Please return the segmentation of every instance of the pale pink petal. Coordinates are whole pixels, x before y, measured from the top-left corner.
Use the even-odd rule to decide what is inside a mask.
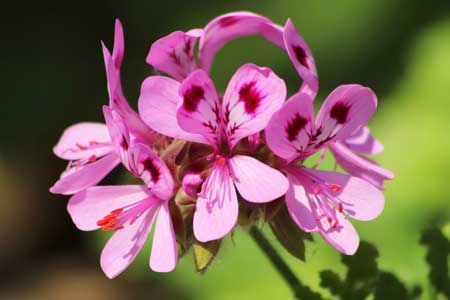
[[[95,185],[98,183],[120,163],[120,159],[116,153],[111,153],[95,162],[76,167],[66,175],[64,174],[50,189],[50,193],[69,195],[74,194],[87,188]]]
[[[203,181],[203,179],[201,175],[201,171],[191,170],[187,170],[184,174],[182,181],[182,188],[185,193],[189,196],[192,197],[196,197],[197,193],[197,191],[199,187]]]
[[[300,155],[308,153],[308,145],[314,129],[313,112],[313,100],[308,94],[302,93],[297,93],[288,100],[278,112],[274,113],[265,130],[266,142],[270,149],[278,156],[287,160],[291,160]]]
[[[374,138],[367,125],[356,132],[351,136],[344,141],[345,145],[353,151],[355,151],[366,154],[378,154],[384,151],[384,146],[378,140]]]
[[[106,244],[101,255],[100,263],[103,271],[109,278],[113,278],[117,276],[127,268],[135,258],[142,248],[148,237],[155,215],[157,211],[157,207],[153,207],[148,210],[148,212],[139,217],[133,224],[127,224],[121,229],[116,231]]]
[[[99,158],[113,151],[109,134],[107,127],[103,124],[99,123],[90,123],[86,122],[84,123],[79,123],[66,128],[57,144],[53,149],[54,153],[59,157],[68,160],[88,159],[94,156]]]
[[[134,175],[141,178],[146,184],[149,190],[159,198],[163,200],[168,200],[174,193],[174,182],[170,171],[162,159],[145,144],[135,144],[129,151],[130,169]]]
[[[283,80],[268,68],[260,67],[253,64],[245,64],[238,69],[231,79],[225,92],[223,100],[223,112],[227,129],[227,134],[230,141],[230,146],[233,147],[243,138],[256,133],[264,129],[269,121],[274,112],[281,108],[286,98],[286,86]]]
[[[196,134],[200,134],[205,137],[209,144],[215,147],[219,147],[220,128],[220,124],[222,117],[222,112],[217,93],[213,83],[205,71],[199,69],[190,74],[182,83],[180,89],[180,95],[182,99],[178,106],[177,117],[178,123],[183,130]]]
[[[206,142],[205,138],[201,135],[187,132],[180,128],[176,116],[177,108],[179,101],[182,101],[180,95],[179,95],[180,83],[170,78],[161,76],[150,76],[143,82],[138,104],[139,109],[139,113],[143,121],[152,129],[161,134],[174,138],[195,142],[204,143]]]
[[[284,50],[284,47],[282,33],[282,28],[272,23],[271,20],[257,14],[246,12],[234,12],[217,17],[206,25],[203,35],[200,40],[199,53],[199,63],[202,68],[208,72],[209,72],[215,55],[226,43],[240,37],[257,34]]]
[[[304,83],[301,90],[309,94],[313,99],[318,92],[318,80],[315,62],[311,52],[307,44],[297,31],[290,19],[288,19],[285,25],[283,35],[286,49],[291,60],[300,76],[304,81]]]
[[[151,48],[146,60],[148,64],[152,65],[157,70],[168,74],[177,80],[181,81],[197,68],[194,56],[194,46],[200,33],[197,31],[192,31],[187,33],[180,31],[176,31],[158,40],[152,44]]]
[[[170,272],[175,268],[178,260],[178,248],[174,230],[173,227],[167,202],[165,202],[160,208],[157,216],[150,259],[150,268],[156,272]]]
[[[287,178],[279,171],[249,156],[235,155],[229,161],[235,185],[242,197],[248,201],[255,203],[265,203],[276,199],[284,195],[288,189],[289,184]]]
[[[355,84],[349,85],[342,85],[337,88],[327,97],[318,114],[316,121],[317,130],[321,132],[317,137],[322,145],[332,140],[334,141],[343,140],[351,136],[365,125],[371,117],[375,111],[377,106],[377,97],[371,89]]]
[[[289,174],[288,172],[289,187],[285,198],[288,211],[292,219],[303,231],[308,232],[313,232],[318,230],[317,222],[312,211],[311,205],[309,200],[308,195],[305,190],[301,183],[296,179],[295,174]]]
[[[350,150],[347,146],[342,143],[337,142],[330,145],[329,147],[335,158],[337,163],[344,169],[352,175],[363,179],[369,182],[379,189],[384,189],[384,180],[390,180],[394,178],[394,174],[390,171],[380,166],[371,160],[365,157],[358,155]]]
[[[68,203],[67,209],[73,221],[78,229],[88,231],[98,229],[97,222],[105,217],[112,211],[137,202],[141,201],[149,196],[147,190],[144,186],[134,185],[122,186],[99,186],[91,187],[72,196]]]
[[[238,212],[238,202],[236,192],[232,180],[228,171],[228,167],[219,167],[215,166],[202,186],[202,191],[197,199],[196,208],[193,221],[193,229],[196,239],[202,242],[206,242],[219,239],[223,237],[231,231],[237,222]]]
[[[111,141],[117,153],[120,154],[128,150],[131,140],[129,131],[123,119],[117,112],[113,110],[108,106],[104,105],[102,109],[104,116],[106,125],[108,129]]]
[[[325,240],[333,247],[340,252],[346,255],[353,255],[358,248],[359,244],[359,238],[358,234],[352,224],[341,214],[337,213],[336,216],[338,220],[339,224],[335,228],[329,224],[324,221],[321,222],[321,228],[320,233]]]
[[[344,213],[357,220],[368,221],[374,219],[380,215],[384,208],[384,195],[379,189],[366,181],[357,177],[350,176],[336,172],[328,171],[322,171],[310,169],[306,169],[303,171],[311,174],[330,185],[338,187],[337,191],[331,192],[331,195],[339,200],[343,207]]]

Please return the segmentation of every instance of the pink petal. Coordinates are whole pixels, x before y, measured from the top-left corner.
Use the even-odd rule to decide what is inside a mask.
[[[123,119],[117,112],[113,110],[108,106],[104,105],[103,108],[103,112],[105,120],[109,133],[112,143],[117,153],[122,155],[123,152],[128,150],[131,142],[130,135],[129,131]]]
[[[182,100],[178,105],[177,117],[178,123],[183,130],[196,134],[200,134],[205,137],[209,144],[213,146],[218,147],[220,132],[220,123],[222,116],[221,108],[216,90],[213,83],[205,71],[199,69],[190,74],[182,83],[180,89],[180,95]]]
[[[200,170],[189,170],[184,173],[184,175],[182,181],[182,188],[185,193],[189,196],[195,198],[197,194],[197,191],[199,187],[203,181]]]
[[[333,247],[340,252],[346,255],[353,255],[358,248],[359,244],[359,238],[358,234],[352,224],[341,214],[337,213],[337,217],[339,224],[336,228],[334,228],[325,222],[321,222],[321,229],[320,233],[325,240]]]
[[[150,208],[148,212],[141,216],[132,224],[128,224],[123,228],[115,232],[113,236],[110,238],[102,252],[100,262],[102,269],[107,276],[112,279],[117,276],[127,268],[135,258],[143,246],[148,237],[157,210],[157,206],[153,208]]]
[[[116,19],[115,24],[114,45],[114,46],[112,57],[114,62],[115,68],[120,69],[124,54],[124,37],[123,28],[121,23],[119,19]]]
[[[70,215],[77,228],[81,230],[88,231],[98,229],[97,221],[101,220],[112,211],[137,202],[143,200],[149,196],[145,187],[136,185],[122,186],[99,186],[91,187],[72,196],[69,201],[67,208]]]
[[[286,194],[285,198],[288,211],[292,219],[303,231],[308,232],[318,231],[317,222],[312,211],[311,205],[306,192],[301,183],[297,180],[293,174],[288,174],[289,188]]]
[[[316,119],[316,127],[321,129],[321,134],[318,138],[322,141],[339,140],[343,140],[351,136],[365,125],[371,117],[375,111],[377,106],[377,100],[376,96],[372,90],[360,85],[353,84],[349,85],[342,85],[335,89],[327,98],[321,108]]]
[[[233,175],[235,179],[234,183],[242,197],[248,201],[255,203],[265,203],[276,199],[284,195],[288,189],[289,183],[285,176],[277,170],[249,156],[235,155],[229,161]]]
[[[177,80],[181,81],[197,68],[194,56],[194,47],[198,37],[199,33],[198,31],[192,31],[187,33],[180,31],[176,31],[158,40],[152,44],[151,48],[146,60],[148,64],[152,65],[157,70],[168,74]]]
[[[379,189],[384,189],[384,180],[389,180],[394,178],[394,174],[390,171],[380,166],[371,160],[352,152],[347,146],[342,143],[336,142],[329,147],[333,154],[335,158],[337,163],[344,169],[352,175],[363,179],[369,182]]]
[[[306,169],[303,171],[312,174],[317,178],[321,179],[328,184],[333,184],[338,186],[339,190],[333,193],[333,196],[339,199],[343,206],[344,212],[351,217],[363,221],[368,221],[374,219],[380,215],[384,208],[384,196],[382,192],[371,184],[362,179],[356,177],[350,176],[336,172],[328,171],[322,171],[310,169]]]
[[[197,200],[193,223],[193,229],[196,239],[202,242],[206,242],[222,238],[232,230],[237,221],[238,213],[238,204],[236,192],[230,175],[226,166],[220,168],[216,166],[212,170],[210,174],[204,183],[200,194]]]
[[[223,100],[223,109],[227,132],[232,148],[243,138],[256,133],[264,129],[269,121],[274,112],[280,109],[285,100],[286,94],[286,86],[283,80],[280,78],[268,68],[259,67],[253,64],[245,64],[238,69],[231,79],[225,92]]]
[[[318,80],[315,62],[311,52],[308,46],[304,40],[297,31],[290,19],[288,19],[285,25],[283,35],[286,49],[291,60],[300,76],[304,81],[304,83],[301,90],[309,94],[313,99],[317,93],[318,89]]]
[[[130,169],[134,175],[141,178],[146,184],[149,190],[159,198],[163,200],[168,200],[174,195],[174,181],[170,171],[162,159],[156,154],[145,144],[136,144],[129,150],[130,160]]]
[[[384,151],[384,147],[378,140],[374,138],[367,125],[356,132],[351,136],[344,141],[345,145],[353,151],[355,151],[366,154],[378,154]]]
[[[202,68],[208,72],[209,72],[215,55],[226,43],[239,37],[258,34],[270,42],[283,49],[284,49],[282,34],[282,28],[272,23],[272,21],[259,15],[247,12],[234,12],[217,17],[206,25],[203,35],[200,40],[199,53],[199,63]]]
[[[103,124],[99,123],[89,123],[85,122],[76,124],[69,127],[65,130],[57,144],[53,149],[54,153],[59,157],[68,160],[88,159],[93,156],[97,158],[101,157],[113,151],[109,134],[107,127]]]
[[[87,188],[95,185],[101,181],[106,175],[120,163],[120,159],[116,153],[111,153],[97,161],[78,167],[77,167],[65,176],[63,175],[50,189],[50,193],[69,195],[74,194]]]
[[[150,261],[150,268],[156,272],[170,272],[175,268],[178,260],[178,248],[172,223],[167,202],[165,202],[160,208],[157,217],[153,239]]]
[[[270,149],[278,156],[290,161],[307,150],[311,134],[314,130],[313,113],[313,100],[308,94],[302,93],[297,93],[288,100],[278,112],[274,113],[265,130],[266,142]]]
[[[179,95],[180,83],[170,78],[161,76],[150,76],[143,82],[138,104],[139,109],[139,113],[143,121],[152,129],[159,133],[173,138],[182,139],[193,142],[206,143],[206,141],[204,137],[198,134],[194,134],[187,132],[180,128],[176,116],[177,108],[179,101],[182,101]]]

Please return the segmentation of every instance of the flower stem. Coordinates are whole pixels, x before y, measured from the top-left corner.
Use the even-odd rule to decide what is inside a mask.
[[[289,286],[294,294],[296,298],[294,299],[300,300],[299,295],[302,284],[301,283],[295,274],[267,239],[262,232],[257,226],[252,226],[249,232],[254,241],[256,242],[260,249],[264,252],[278,272]]]

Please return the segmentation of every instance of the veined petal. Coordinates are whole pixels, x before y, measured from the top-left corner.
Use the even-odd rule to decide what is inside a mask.
[[[229,161],[235,185],[242,197],[248,201],[255,203],[265,203],[276,199],[284,195],[288,189],[289,182],[282,173],[275,169],[249,156],[235,155]]]
[[[167,202],[166,202],[161,205],[157,216],[150,259],[150,268],[156,272],[170,272],[175,268],[178,260],[178,248]]]
[[[124,153],[129,149],[131,142],[130,134],[126,125],[124,121],[120,115],[109,107],[105,105],[103,108],[103,112],[105,120],[109,133],[112,143],[117,154],[121,157],[122,161],[127,168],[129,168],[127,159]]]
[[[182,83],[180,89],[180,94],[182,101],[178,104],[177,117],[178,123],[183,130],[196,134],[200,134],[205,137],[209,144],[215,147],[219,147],[221,131],[221,127],[222,112],[215,86],[205,71],[199,69],[190,74]]]
[[[272,23],[271,20],[257,14],[246,12],[234,12],[217,17],[206,25],[203,35],[200,40],[199,53],[199,64],[205,71],[209,72],[215,55],[226,43],[239,37],[258,34],[270,42],[284,50],[284,46],[282,34],[282,28]]]
[[[313,109],[313,100],[308,94],[302,93],[297,93],[290,98],[283,106],[280,110],[274,113],[267,126],[265,131],[266,141],[270,149],[278,156],[287,160],[291,160],[298,156],[305,154],[309,149],[309,145],[312,134],[314,132]]]
[[[187,132],[179,126],[176,116],[178,103],[182,100],[179,94],[180,83],[170,78],[161,76],[150,76],[143,82],[138,104],[139,109],[139,113],[143,121],[152,129],[159,133],[170,137],[194,142],[207,143],[206,139],[201,135]]]
[[[202,191],[197,199],[196,208],[193,221],[193,229],[196,239],[201,242],[206,242],[219,239],[223,237],[233,229],[237,221],[238,213],[238,202],[235,189],[231,178],[227,166],[220,167],[215,165],[202,187]]]
[[[367,126],[365,126],[356,132],[351,136],[344,140],[344,144],[353,151],[355,151],[366,154],[378,154],[384,151],[384,146],[378,140],[374,138]]]
[[[94,156],[99,158],[113,151],[112,145],[107,127],[103,124],[99,123],[91,123],[86,122],[73,125],[65,129],[57,145],[53,148],[54,154],[63,159],[70,160],[88,159]]]
[[[98,229],[97,222],[112,211],[137,202],[149,197],[147,190],[144,186],[134,185],[129,185],[127,186],[99,186],[91,187],[72,196],[68,203],[67,209],[73,221],[78,229],[88,231]]]
[[[339,225],[335,228],[326,222],[324,221],[320,223],[320,233],[323,238],[333,247],[340,252],[346,255],[353,255],[358,248],[359,244],[359,238],[358,234],[353,226],[348,219],[341,214],[337,213],[336,217],[339,223]]]
[[[200,33],[198,31],[191,31],[187,33],[180,31],[174,32],[158,40],[152,44],[151,48],[146,60],[148,64],[152,65],[157,70],[168,74],[177,80],[181,81],[197,68],[194,56],[194,47]]]
[[[130,224],[121,229],[116,231],[106,244],[101,255],[100,262],[102,269],[109,278],[113,278],[117,276],[127,268],[135,258],[143,246],[148,237],[158,207],[149,208],[148,212],[136,219],[134,223]]]
[[[308,46],[296,29],[290,19],[288,19],[285,25],[283,33],[284,40],[286,49],[289,56],[297,71],[304,82],[301,90],[309,94],[314,99],[318,90],[318,80],[315,62],[311,52]]]
[[[391,171],[380,166],[368,158],[364,157],[352,152],[347,146],[342,143],[337,142],[330,145],[329,147],[335,158],[337,163],[344,169],[352,175],[363,179],[369,182],[379,189],[384,189],[384,180],[390,180],[394,178],[394,175]]]
[[[375,111],[377,106],[377,100],[376,96],[372,90],[360,85],[352,84],[350,85],[342,85],[335,89],[327,98],[323,104],[319,112],[316,120],[317,134],[317,138],[320,144],[324,145],[330,141],[336,141],[343,140],[351,136],[365,125],[371,117]]]
[[[286,98],[286,86],[283,80],[268,68],[260,67],[253,64],[245,64],[238,69],[231,79],[225,92],[222,107],[227,134],[232,149],[241,139],[256,133],[264,129],[269,121],[273,113],[280,109]]]
[[[62,176],[50,189],[50,193],[69,195],[74,194],[87,188],[95,185],[101,181],[106,175],[120,163],[120,159],[116,153],[111,153],[100,159],[98,161],[77,167],[73,170],[71,170],[69,174]]]

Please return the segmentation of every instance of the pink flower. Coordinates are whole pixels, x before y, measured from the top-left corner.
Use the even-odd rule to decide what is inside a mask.
[[[295,95],[277,112],[273,115],[265,130],[267,144],[274,153],[289,163],[283,170],[287,173],[290,186],[286,196],[286,204],[292,218],[302,230],[309,232],[319,232],[326,241],[342,253],[350,255],[355,252],[359,244],[359,238],[355,230],[345,215],[364,221],[372,220],[380,214],[384,206],[384,197],[381,191],[368,182],[359,178],[341,174],[337,172],[319,171],[299,166],[295,163],[301,161],[321,149],[340,141],[344,141],[358,131],[362,129],[375,111],[377,104],[376,96],[370,89],[357,85],[344,85],[337,88],[328,96],[321,108],[315,121],[311,96],[305,93],[299,93]]]
[[[214,154],[210,157],[215,159],[211,172],[203,184],[197,202],[193,225],[196,238],[203,242],[223,238],[236,224],[238,213],[238,204],[235,186],[243,198],[250,202],[259,203],[271,201],[285,194],[288,187],[287,179],[278,171],[249,156],[234,154],[233,149],[239,141],[264,129],[272,114],[280,108],[286,96],[286,88],[284,82],[269,69],[247,64],[238,69],[230,81],[223,97],[223,101],[220,101],[213,83],[205,71],[200,69],[193,72],[181,83],[167,77],[153,76],[146,79],[143,84],[139,101],[139,111],[144,122],[154,130],[167,136],[210,145],[214,148]]]

